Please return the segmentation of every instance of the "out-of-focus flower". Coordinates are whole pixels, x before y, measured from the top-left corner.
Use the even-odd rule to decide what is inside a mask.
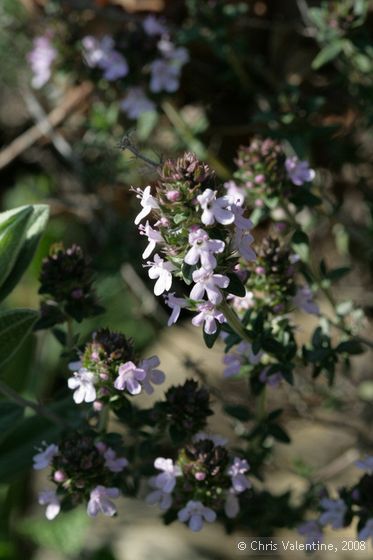
[[[227,494],[227,495],[224,506],[224,510],[227,517],[231,519],[235,518],[238,514],[240,509],[239,502],[239,501],[236,494],[233,489],[230,489]]]
[[[116,453],[113,449],[109,447],[103,454],[105,461],[105,465],[110,471],[115,473],[122,472],[124,468],[128,466],[128,462],[126,458],[122,457],[117,457]]]
[[[96,397],[95,380],[95,374],[85,368],[81,368],[78,372],[74,372],[73,377],[68,378],[68,387],[74,391],[73,398],[76,404],[80,404],[83,402],[89,403],[95,401]]]
[[[345,503],[342,499],[335,499],[324,498],[320,501],[320,505],[324,511],[320,516],[319,521],[321,525],[325,525],[330,524],[333,529],[338,529],[343,527],[345,515],[347,511],[347,507]]]
[[[33,75],[32,82],[32,86],[37,89],[41,88],[51,78],[51,67],[53,62],[57,56],[57,52],[51,43],[51,34],[47,33],[43,36],[36,37],[33,42],[33,48],[27,55],[27,59],[30,65]]]
[[[224,183],[224,187],[225,187],[227,191],[227,195],[232,201],[235,205],[239,206],[243,206],[245,199],[245,191],[244,187],[242,187],[238,186],[236,182],[232,180]]]
[[[91,68],[98,67],[103,71],[103,77],[109,81],[113,81],[126,76],[129,72],[129,68],[126,60],[114,47],[114,41],[112,37],[108,35],[106,35],[99,40],[92,36],[85,36],[82,41],[84,52],[84,58],[88,66],[93,67]]]
[[[301,309],[307,313],[317,315],[321,312],[318,306],[313,300],[313,294],[311,290],[308,286],[298,287],[295,297],[293,298],[293,302],[295,306]]]
[[[120,491],[117,487],[112,487],[108,488],[101,485],[99,485],[90,492],[90,498],[87,507],[87,512],[90,517],[96,517],[100,513],[110,517],[116,514],[117,510],[110,498],[114,499],[120,497]]]
[[[45,513],[47,520],[52,520],[60,513],[61,507],[60,501],[55,491],[53,490],[46,490],[40,492],[38,498],[38,503],[41,505],[47,505]]]
[[[154,36],[161,35],[167,32],[167,27],[165,23],[160,19],[156,17],[152,14],[149,14],[142,22],[145,33],[149,36]]]
[[[139,368],[145,371],[146,375],[142,382],[142,386],[147,394],[152,394],[154,391],[152,384],[159,385],[163,383],[165,379],[165,375],[164,372],[156,368],[160,365],[160,361],[157,356],[153,356],[149,358],[142,360],[139,365]]]
[[[370,474],[373,474],[373,456],[368,456],[363,459],[356,461],[355,464],[358,468],[366,471]]]
[[[159,457],[154,461],[154,465],[156,469],[163,471],[161,474],[157,475],[154,479],[154,483],[155,487],[161,490],[166,493],[171,493],[176,485],[176,477],[181,476],[181,470],[179,466],[174,464],[172,459],[167,458]]]
[[[165,301],[168,306],[173,310],[170,316],[167,324],[170,326],[175,323],[178,319],[180,314],[181,308],[187,307],[187,302],[182,298],[175,297],[175,293],[168,293],[165,297]]]
[[[249,465],[246,460],[235,457],[232,465],[229,467],[228,472],[231,478],[232,482],[232,487],[235,493],[239,493],[243,492],[251,486],[250,482],[244,474],[249,470]]]
[[[50,465],[54,457],[58,454],[59,450],[58,446],[54,444],[51,444],[42,451],[36,454],[33,458],[33,463],[34,461],[33,468],[36,470],[42,470]]]
[[[300,534],[306,537],[306,544],[311,544],[321,542],[323,539],[323,533],[319,523],[317,520],[311,520],[305,522],[299,526],[298,525],[298,530]]]
[[[223,374],[225,378],[231,377],[237,375],[240,371],[241,366],[245,363],[246,359],[251,365],[255,365],[259,363],[263,355],[263,351],[260,351],[256,354],[254,354],[251,344],[243,341],[236,347],[234,351],[230,352],[224,356],[223,361],[225,365],[224,374]]]
[[[369,518],[364,527],[359,531],[358,536],[359,540],[366,540],[371,539],[373,546],[373,518]]]
[[[309,164],[307,160],[301,161],[295,156],[291,157],[288,157],[285,162],[285,165],[288,176],[292,183],[298,186],[302,185],[306,182],[311,182],[315,177],[315,171],[309,167]]]
[[[186,523],[187,522],[190,529],[194,532],[200,531],[203,527],[204,521],[211,523],[216,520],[216,513],[209,508],[204,506],[200,501],[191,500],[187,502],[185,507],[178,512],[178,517],[179,521]]]
[[[174,64],[172,60],[171,61],[164,59],[155,59],[150,66],[151,73],[150,86],[149,84],[150,89],[153,93],[157,93],[164,91],[171,93],[175,92],[179,88],[180,76],[180,70],[179,66]]]
[[[120,107],[127,115],[131,119],[137,119],[141,115],[146,112],[155,111],[155,106],[154,102],[149,99],[146,95],[144,91],[141,87],[131,87],[127,89],[127,94],[125,98],[120,102]]]
[[[151,477],[149,480],[149,484],[154,490],[148,494],[145,499],[146,503],[150,505],[158,505],[162,511],[167,511],[171,507],[172,503],[172,494],[164,491],[158,488],[156,481],[157,477]]]
[[[283,379],[283,375],[279,372],[275,372],[271,374],[267,373],[269,372],[269,366],[267,366],[260,372],[259,379],[261,382],[266,384],[271,387],[275,388],[276,387],[280,384]]]

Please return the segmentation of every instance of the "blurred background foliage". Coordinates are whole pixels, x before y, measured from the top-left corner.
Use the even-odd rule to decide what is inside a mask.
[[[330,263],[350,260],[356,266],[345,292],[370,316],[373,311],[373,155],[372,150],[373,88],[372,3],[366,0],[307,1],[239,0],[0,0],[0,197],[1,211],[29,203],[49,203],[52,217],[34,260],[19,286],[6,301],[6,306],[39,307],[38,280],[41,260],[54,242],[79,243],[92,258],[99,297],[108,313],[85,324],[83,335],[102,325],[121,330],[133,338],[140,350],[152,343],[160,326],[165,325],[165,315],[147,292],[147,276],[141,268],[139,253],[144,249],[133,224],[133,196],[130,185],[143,186],[152,180],[151,168],[117,146],[124,135],[130,134],[143,154],[155,160],[190,150],[209,162],[223,180],[231,179],[237,149],[257,134],[283,140],[302,158],[306,156],[318,171],[317,181],[321,197],[330,204],[331,218],[320,216],[315,237],[320,239],[320,254]],[[189,60],[182,69],[180,87],[175,93],[163,92],[154,95],[155,109],[131,121],[120,108],[121,95],[133,81],[131,73],[114,86],[85,65],[78,45],[86,34],[111,34],[120,42],[138,75],[150,52],[138,38],[136,28],[150,12],[164,19],[172,32],[174,45],[188,49]],[[113,559],[110,549],[82,553],[86,517],[79,509],[51,524],[39,518],[24,518],[29,506],[29,475],[16,476],[24,467],[12,452],[12,444],[18,436],[16,419],[5,459],[0,457],[0,467],[12,483],[0,487],[0,559],[25,558],[40,546],[61,551],[68,558]],[[61,372],[60,347],[48,332],[27,340],[21,353],[9,362],[2,374],[11,386],[27,395],[47,399]],[[59,57],[51,79],[42,89],[32,90],[27,56],[35,37],[43,33],[51,28]],[[29,446],[39,439],[42,419],[30,425]],[[62,112],[56,124],[45,128],[45,116],[58,109]],[[33,137],[32,132],[44,125],[43,132]],[[78,100],[69,105],[72,95]],[[19,138],[27,141],[20,147]]]

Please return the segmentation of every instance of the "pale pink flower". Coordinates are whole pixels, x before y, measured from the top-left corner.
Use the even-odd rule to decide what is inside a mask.
[[[140,393],[142,388],[140,381],[144,380],[146,376],[146,372],[141,368],[135,365],[131,360],[125,363],[120,365],[118,371],[118,376],[114,383],[114,387],[118,390],[126,390],[132,395],[136,395]]]
[[[317,315],[321,312],[318,306],[313,300],[313,293],[307,285],[302,287],[298,287],[295,297],[293,298],[293,302],[295,306],[301,309],[307,313]]]
[[[251,483],[244,474],[249,470],[249,465],[246,460],[235,457],[232,465],[229,467],[228,472],[231,478],[232,482],[232,487],[235,493],[241,493],[251,487]]]
[[[172,282],[172,271],[175,270],[175,266],[171,263],[162,259],[158,254],[154,254],[154,262],[148,262],[146,265],[150,267],[148,273],[148,274],[151,279],[157,279],[157,280],[154,286],[154,294],[158,296],[164,292],[168,292],[171,288]]]
[[[151,227],[148,221],[147,221],[145,226],[141,225],[139,227],[140,234],[146,236],[148,239],[148,245],[142,254],[142,258],[145,259],[149,257],[155,249],[157,244],[164,242],[163,238],[159,231]]]
[[[154,467],[159,470],[163,471],[162,473],[157,475],[154,479],[154,487],[159,489],[166,493],[171,493],[176,485],[176,478],[181,475],[181,469],[178,465],[174,465],[172,459],[159,457],[154,460]]]
[[[36,37],[33,42],[33,48],[27,55],[27,59],[30,65],[33,75],[32,82],[32,86],[37,89],[41,88],[51,78],[51,67],[53,62],[57,56],[57,50],[51,45],[50,34],[47,33],[43,36]]]
[[[171,507],[172,503],[172,497],[171,493],[166,492],[159,488],[158,488],[156,480],[157,477],[151,477],[149,480],[149,484],[154,490],[146,496],[145,500],[148,505],[158,505],[162,511],[167,511]]]
[[[218,311],[211,302],[206,302],[198,305],[196,309],[200,312],[192,319],[192,324],[195,326],[199,326],[204,325],[204,331],[208,334],[214,334],[217,330],[217,322],[221,323],[225,322],[225,318],[222,312]]]
[[[175,323],[176,323],[179,317],[181,309],[187,306],[187,303],[185,299],[176,297],[174,292],[166,294],[165,299],[166,304],[173,310],[170,316],[167,324],[170,326]]]
[[[301,161],[295,156],[291,157],[288,157],[285,162],[285,166],[288,176],[292,183],[298,186],[302,185],[306,182],[311,182],[315,177],[315,171],[309,167],[309,162],[305,160]]]
[[[216,221],[224,225],[227,225],[233,223],[235,218],[234,214],[230,209],[231,202],[228,196],[216,198],[216,191],[207,188],[201,195],[197,196],[197,200],[203,212],[202,213],[201,220],[204,225],[212,225]]]
[[[147,186],[142,193],[141,189],[136,189],[137,195],[135,196],[141,200],[140,204],[141,204],[142,208],[141,212],[137,216],[134,223],[137,225],[147,216],[148,216],[151,211],[155,209],[160,209],[157,201],[151,194],[151,186]]]
[[[245,199],[245,190],[243,187],[239,187],[233,180],[224,183],[224,185],[227,191],[227,195],[235,205],[239,206],[243,206]]]
[[[223,241],[215,239],[210,239],[208,234],[202,229],[198,229],[190,231],[189,236],[189,242],[191,246],[184,259],[185,262],[190,265],[195,265],[200,261],[202,268],[207,270],[211,270],[215,268],[217,264],[214,254],[224,252],[225,244]]]
[[[211,303],[215,305],[219,304],[223,298],[220,289],[229,287],[229,277],[219,274],[214,274],[213,271],[209,271],[202,268],[193,272],[192,277],[195,284],[190,293],[190,298],[194,300],[201,300],[205,293]]]
[[[117,457],[116,452],[110,447],[105,450],[103,454],[105,461],[105,466],[112,472],[117,473],[123,471],[124,468],[128,466],[128,462],[126,458],[122,457]]]

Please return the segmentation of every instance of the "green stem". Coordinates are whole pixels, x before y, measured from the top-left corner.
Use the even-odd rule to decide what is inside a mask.
[[[57,425],[61,427],[66,427],[65,422],[61,418],[51,411],[40,404],[21,397],[17,392],[2,381],[0,381],[0,391],[3,395],[23,408],[29,408],[38,414],[48,419]]]
[[[259,423],[266,415],[267,395],[267,389],[265,385],[264,385],[263,389],[259,396],[257,408],[257,419]]]
[[[232,329],[241,339],[251,343],[252,341],[236,313],[229,306],[225,300],[218,306],[224,315],[228,323]]]
[[[98,431],[100,432],[104,432],[106,431],[109,418],[109,414],[110,410],[108,405],[104,405],[103,409],[101,410],[98,425]]]

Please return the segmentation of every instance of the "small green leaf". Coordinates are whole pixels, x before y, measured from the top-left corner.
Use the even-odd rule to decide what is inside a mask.
[[[230,281],[228,287],[224,290],[230,294],[231,294],[235,295],[239,297],[245,297],[246,293],[246,290],[244,285],[235,273],[227,273],[229,280]]]
[[[350,339],[350,340],[342,342],[336,347],[336,351],[339,353],[345,353],[353,355],[357,355],[363,353],[364,349],[358,340]]]
[[[333,42],[325,46],[318,54],[315,58],[312,63],[312,67],[315,71],[327,63],[333,60],[341,53],[344,48],[344,40],[334,40]]]
[[[203,335],[204,341],[206,345],[208,348],[212,348],[214,345],[216,341],[219,336],[221,329],[220,325],[218,325],[217,328],[216,332],[213,334],[207,334],[204,329],[203,331]]]
[[[270,424],[268,428],[268,433],[274,437],[277,440],[283,443],[287,444],[291,442],[291,440],[286,431],[277,424]]]
[[[30,333],[39,316],[37,311],[26,309],[16,309],[0,312],[0,365],[4,364],[8,360],[9,360]]]
[[[230,416],[239,420],[243,422],[248,421],[252,416],[251,412],[248,410],[247,406],[240,405],[236,404],[228,404],[224,406],[224,411]]]

